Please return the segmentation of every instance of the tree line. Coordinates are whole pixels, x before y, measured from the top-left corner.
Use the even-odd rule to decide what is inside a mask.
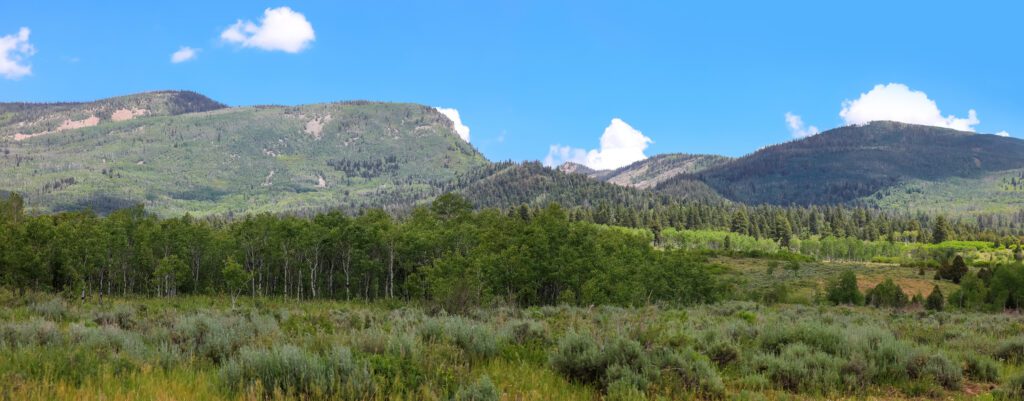
[[[684,304],[712,301],[723,297],[727,288],[716,278],[715,271],[702,257],[680,250],[655,249],[650,231],[606,226],[572,220],[566,210],[556,204],[533,211],[487,209],[476,212],[465,198],[449,193],[399,219],[381,210],[370,210],[355,217],[335,211],[309,216],[262,214],[236,219],[156,218],[139,206],[122,209],[103,217],[87,211],[32,216],[24,213],[22,199],[14,193],[0,204],[0,278],[6,286],[20,291],[33,290],[61,292],[70,298],[141,295],[151,296],[220,293],[303,299],[422,300],[453,310],[484,304],[545,305],[558,303],[635,305],[653,302]]]

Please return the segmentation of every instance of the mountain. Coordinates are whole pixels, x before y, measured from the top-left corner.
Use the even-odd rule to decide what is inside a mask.
[[[796,141],[770,146],[738,159],[712,155],[660,154],[615,170],[595,170],[569,162],[553,170],[536,163],[491,162],[456,134],[453,122],[432,107],[414,104],[357,101],[293,106],[229,107],[194,92],[165,90],[81,103],[0,103],[0,193],[20,192],[31,210],[39,213],[90,208],[100,213],[140,203],[159,215],[224,215],[266,212],[312,212],[329,209],[355,211],[373,207],[401,211],[450,191],[460,192],[480,207],[541,206],[553,201],[566,206],[603,207],[642,211],[655,206],[688,201],[723,202],[734,201],[749,204],[866,204],[889,210],[955,213],[1016,212],[1024,207],[1024,140],[885,121],[839,128]]]
[[[437,195],[455,178],[490,162],[455,133],[452,121],[431,107],[404,103],[350,102],[296,106],[228,107],[192,92],[153,92],[84,103],[34,104],[14,103],[0,104],[0,191],[16,191],[25,195],[31,208],[41,212],[87,208],[102,212],[138,203],[161,215],[296,211],[336,208],[351,210],[367,207],[402,208]]]
[[[117,97],[90,102],[46,103],[0,103],[0,139],[8,138],[18,141],[57,132],[95,126],[102,123],[125,121],[141,117],[162,116],[169,116],[222,109],[226,106],[197,93],[186,91],[160,91]]]
[[[706,169],[723,164],[731,160],[727,157],[715,155],[696,155],[677,153],[675,154],[659,154],[606,173],[599,179],[617,185],[633,187],[641,189],[650,189],[667,180],[680,175],[697,173]]]
[[[873,122],[867,125],[842,127],[803,139],[767,147],[744,157],[711,167],[694,175],[693,179],[702,181],[728,199],[749,204],[827,204],[866,202],[889,208],[955,209],[961,211],[978,211],[998,209],[1021,204],[1021,188],[1012,177],[1019,176],[1024,166],[1024,140],[925,126],[892,122]],[[976,194],[1005,195],[986,205],[972,206],[970,199]],[[916,197],[918,207],[906,201]],[[930,197],[914,196],[930,192]]]
[[[568,207],[574,206],[595,207],[603,202],[613,206],[634,208],[638,210],[646,210],[656,204],[664,204],[670,202],[667,198],[655,193],[612,184],[591,178],[584,174],[566,173],[562,170],[548,168],[537,162],[516,163],[512,162],[499,162],[477,169],[459,179],[451,189],[464,195],[479,207],[492,207],[507,208],[521,205],[542,206],[553,202]]]

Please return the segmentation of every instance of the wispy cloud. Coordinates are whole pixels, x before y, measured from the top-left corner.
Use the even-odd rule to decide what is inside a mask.
[[[196,58],[200,49],[195,49],[187,46],[183,46],[178,50],[174,52],[171,56],[171,62],[176,64],[192,60]]]
[[[794,138],[803,138],[815,135],[819,133],[819,129],[815,126],[805,126],[805,124],[800,116],[787,112],[785,115],[785,119],[791,133]]]

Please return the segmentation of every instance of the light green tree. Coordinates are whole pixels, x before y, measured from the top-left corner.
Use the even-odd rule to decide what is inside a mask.
[[[225,287],[227,291],[231,296],[232,302],[232,309],[235,308],[237,298],[240,293],[245,290],[248,284],[252,278],[252,274],[244,269],[239,263],[235,262],[233,258],[228,258],[221,272]]]

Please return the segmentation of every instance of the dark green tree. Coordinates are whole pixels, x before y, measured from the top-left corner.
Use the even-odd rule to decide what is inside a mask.
[[[940,288],[936,285],[926,299],[925,303],[925,307],[927,310],[942,311],[944,307],[945,302],[944,297],[942,293]]]
[[[945,216],[940,215],[935,219],[932,236],[932,242],[936,244],[952,239],[952,229]]]
[[[834,304],[843,304],[862,305],[864,302],[864,295],[858,290],[856,274],[851,270],[847,270],[840,274],[840,276],[831,283],[827,289],[827,299]]]

